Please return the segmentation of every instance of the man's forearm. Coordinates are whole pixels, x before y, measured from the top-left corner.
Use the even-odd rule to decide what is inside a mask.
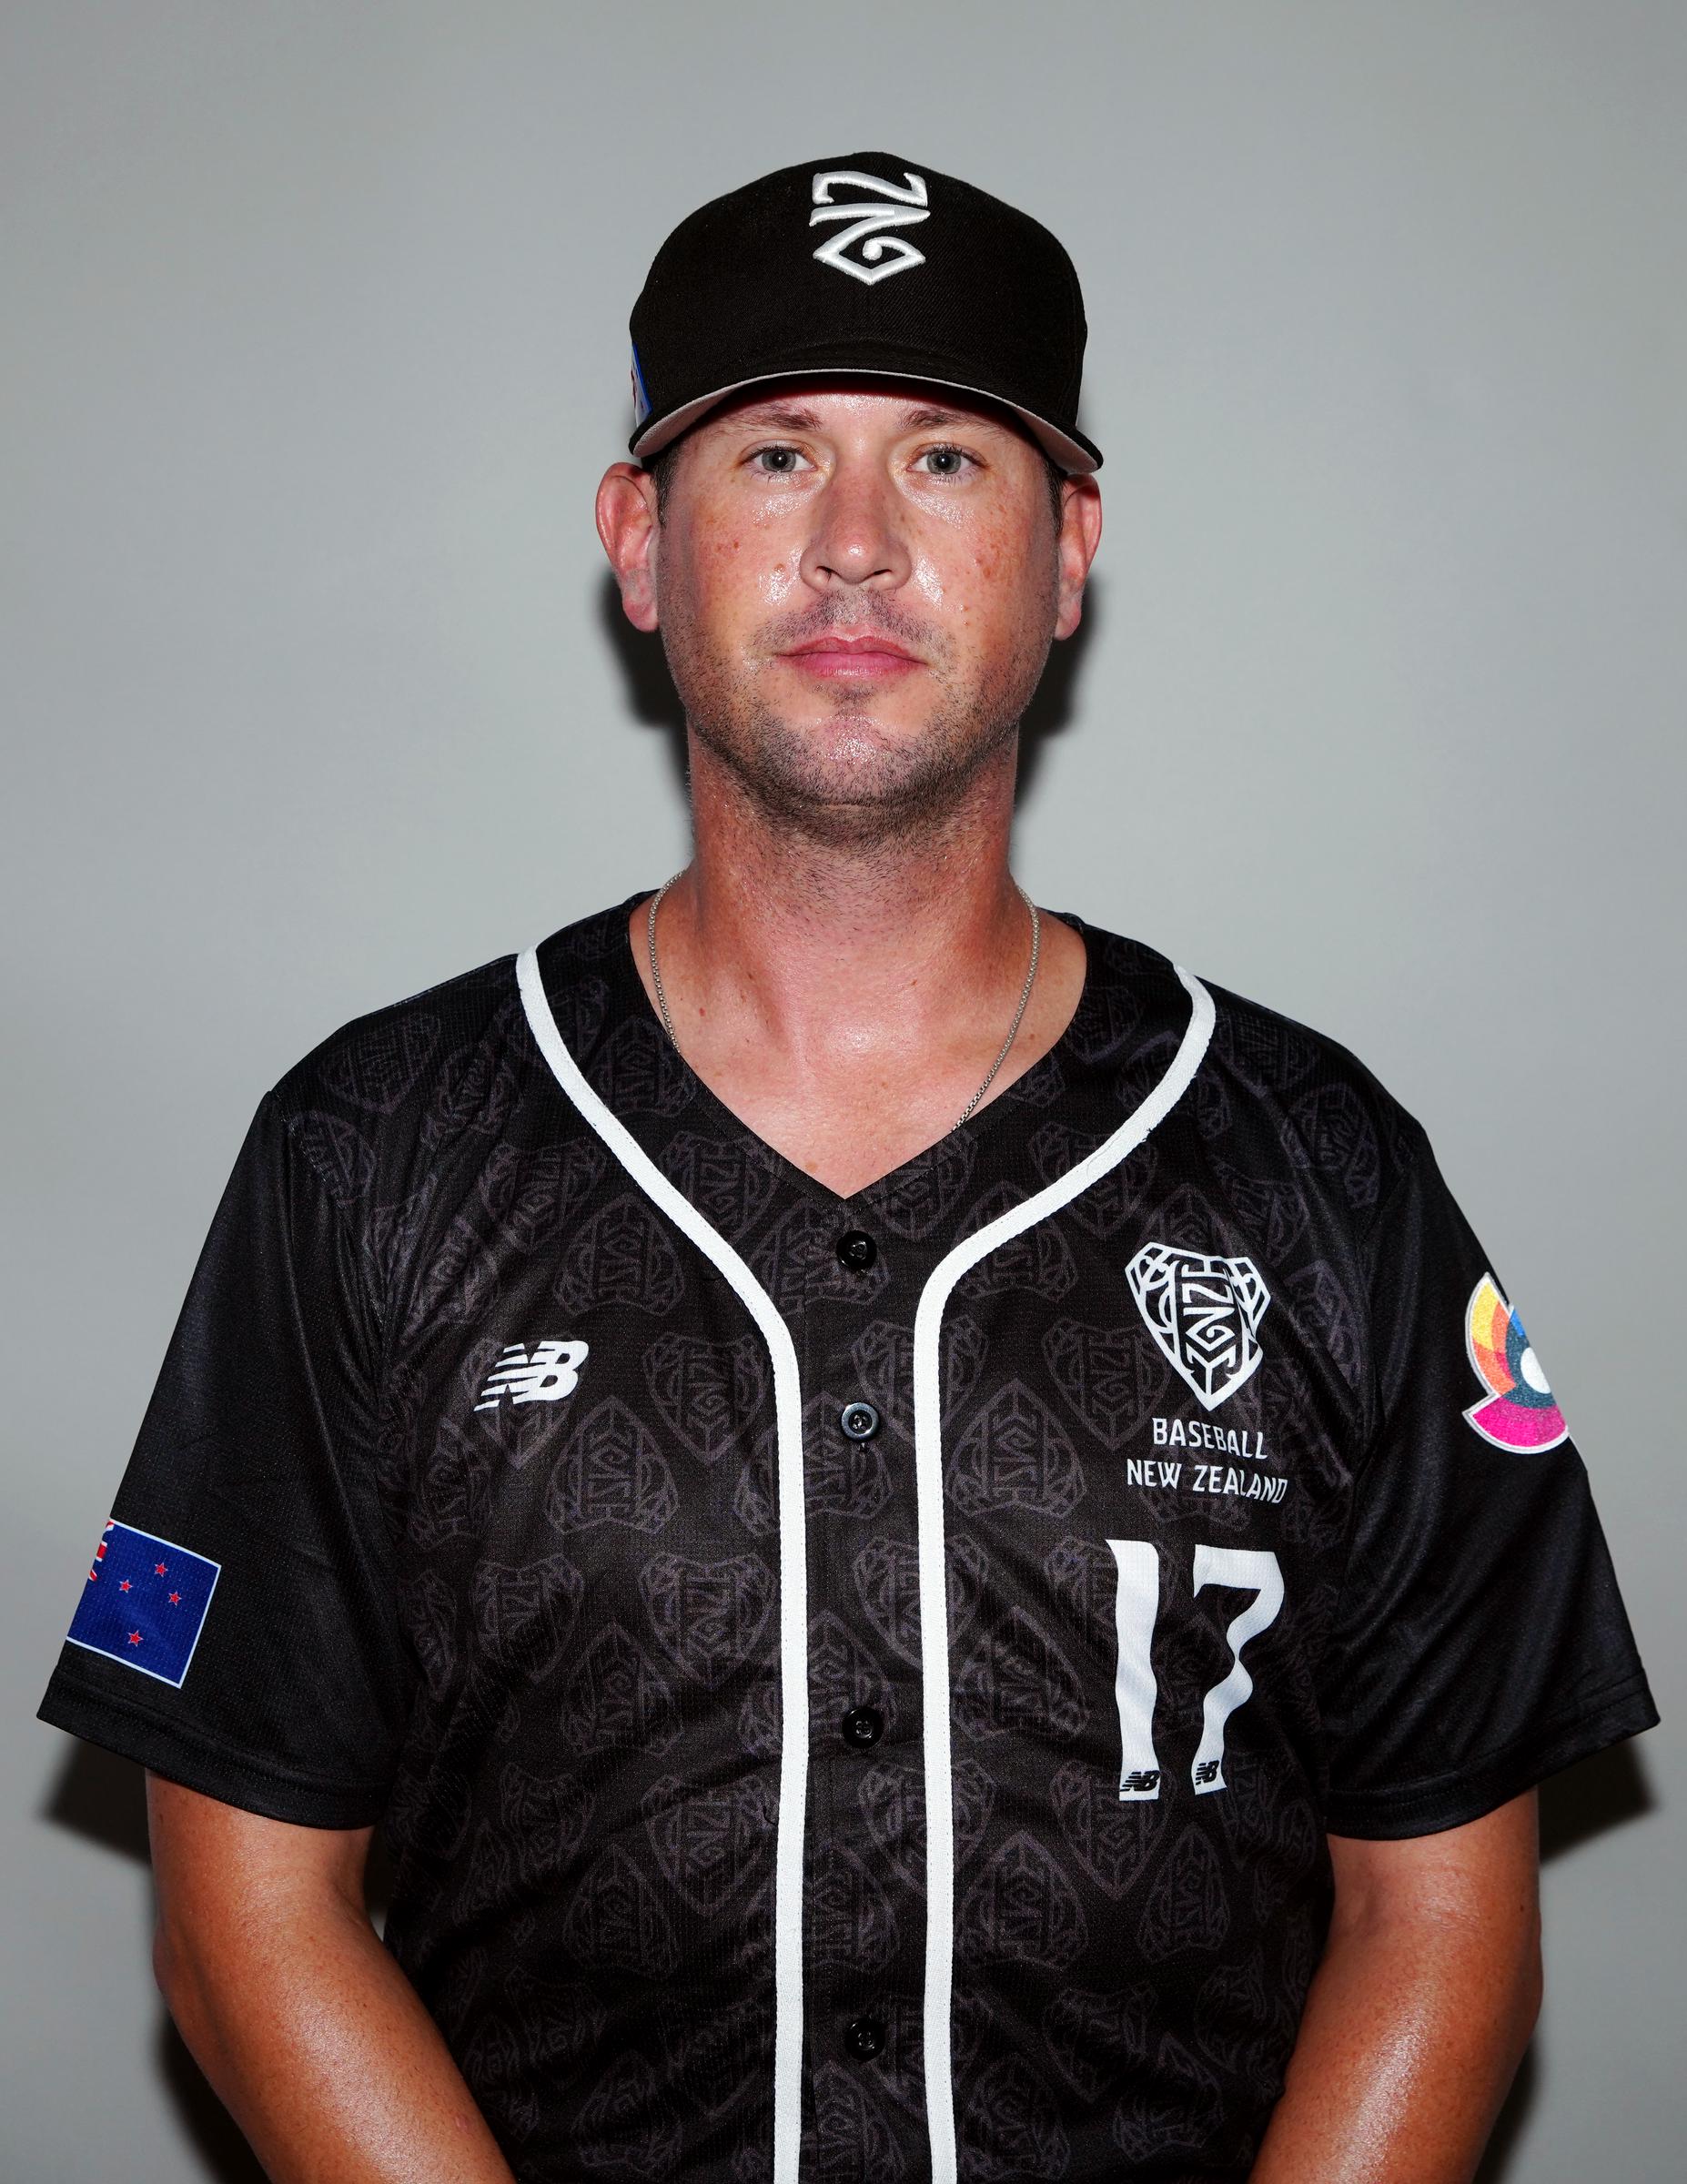
[[[1539,1959],[1531,1938],[1497,1937],[1490,1916],[1468,1917],[1454,1908],[1431,1908],[1412,1916],[1360,1916],[1337,1925],[1312,1987],[1281,2098],[1251,2175],[1255,2184],[1464,2184],[1472,2175],[1533,2027],[1540,1999]]]
[[[157,1956],[160,1986],[186,2043],[276,2184],[513,2184],[512,2175],[430,2017],[359,1908],[332,1896],[252,1903],[247,1933],[237,1946],[221,1941],[213,1953],[161,1929]]]

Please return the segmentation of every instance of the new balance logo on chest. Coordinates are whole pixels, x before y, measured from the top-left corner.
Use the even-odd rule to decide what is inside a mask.
[[[572,1392],[578,1384],[578,1373],[590,1350],[587,1343],[552,1339],[536,1342],[530,1350],[520,1344],[506,1345],[489,1377],[474,1407],[477,1412],[497,1409],[506,1399],[514,1406],[538,1402],[554,1402]]]

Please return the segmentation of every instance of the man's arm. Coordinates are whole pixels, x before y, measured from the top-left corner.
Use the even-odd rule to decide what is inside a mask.
[[[1282,2094],[1251,2177],[1257,2184],[1468,2184],[1533,2028],[1541,1995],[1536,1802],[1532,1790],[1472,1823],[1433,1835],[1390,1842],[1329,1837],[1336,1899],[1326,1954],[1313,1983]]]
[[[373,1929],[365,1906],[362,1881],[371,1830],[323,1829],[288,1825],[237,1809],[148,1774],[148,1816],[159,1910],[154,1960],[157,1982],[185,2042],[276,2184],[514,2184],[510,2172],[432,2019]]]

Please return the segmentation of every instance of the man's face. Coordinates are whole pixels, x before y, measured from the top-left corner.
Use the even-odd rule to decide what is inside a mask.
[[[1099,533],[1098,499],[1088,481],[1068,489],[1057,524],[1041,451],[1004,413],[933,390],[798,382],[755,391],[706,417],[676,450],[660,527],[650,527],[651,480],[617,464],[600,496],[600,523],[632,620],[662,632],[671,670],[693,733],[770,814],[836,839],[890,834],[952,806],[991,759],[1009,756],[1016,725],[1039,680],[1052,640],[1076,626],[1084,579]]]

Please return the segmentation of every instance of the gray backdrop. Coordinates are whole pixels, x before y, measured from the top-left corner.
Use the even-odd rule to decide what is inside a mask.
[[[330,1027],[666,876],[686,844],[671,713],[653,642],[621,638],[591,524],[591,490],[627,430],[625,317],[653,247],[684,210],[773,166],[878,147],[977,180],[1053,224],[1081,267],[1092,329],[1086,421],[1105,448],[1107,526],[1087,624],[1040,706],[1017,848],[1028,885],[1339,1036],[1428,1124],[1453,1187],[1512,1285],[1589,1461],[1667,1728],[1561,1781],[1547,1800],[1548,2007],[1489,2174],[1516,2184],[1676,2178],[1682,2138],[1681,1719],[1680,968],[1687,477],[1682,279],[1687,14],[1675,0],[980,4],[409,5],[9,0],[0,29],[0,249],[4,255],[5,1018],[9,1049],[6,1478],[3,1992],[6,2184],[159,2183],[251,2175],[162,2016],[146,1960],[150,1913],[138,1777],[31,1719],[220,1187],[259,1094]]]

